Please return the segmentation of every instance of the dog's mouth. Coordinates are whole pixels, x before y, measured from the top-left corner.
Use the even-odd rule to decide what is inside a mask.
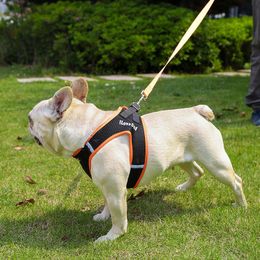
[[[38,145],[42,146],[42,144],[38,138],[34,136],[34,139]]]

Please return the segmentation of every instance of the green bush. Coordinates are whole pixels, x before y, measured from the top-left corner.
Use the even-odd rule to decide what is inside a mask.
[[[120,73],[157,72],[167,60],[176,45],[193,20],[196,14],[190,10],[167,4],[145,5],[138,0],[132,1],[121,0],[110,3],[70,2],[63,1],[52,4],[47,4],[35,6],[32,12],[20,17],[7,21],[0,22],[0,64],[31,64],[45,66],[58,66],[63,70],[83,71],[89,73]],[[241,68],[249,59],[252,22],[250,16],[240,19],[228,19],[214,20],[206,19],[199,29],[167,68],[168,70],[186,72],[206,72],[229,68]]]
[[[249,62],[250,52],[251,49],[250,46],[252,39],[252,18],[246,17],[242,18],[225,19],[215,20],[209,20],[210,34],[209,32],[208,40],[215,43],[216,47],[220,50],[219,57],[223,68],[229,68],[238,69],[244,66],[245,62]]]

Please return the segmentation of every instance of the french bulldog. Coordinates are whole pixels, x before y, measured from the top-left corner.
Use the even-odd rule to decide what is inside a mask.
[[[188,180],[176,187],[176,191],[185,191],[193,187],[202,175],[204,170],[198,165],[201,164],[221,182],[227,185],[233,190],[237,204],[247,208],[247,203],[242,187],[242,180],[234,171],[230,160],[224,148],[222,137],[220,132],[210,121],[214,119],[214,115],[211,109],[205,105],[199,105],[193,107],[155,112],[143,115],[142,119],[145,123],[147,128],[148,156],[146,171],[138,186],[146,185],[154,178],[174,165],[178,165],[189,174]],[[86,102],[88,91],[88,85],[86,81],[80,78],[72,82],[70,87],[64,87],[59,90],[50,99],[41,101],[29,112],[29,131],[38,143],[51,152],[61,156],[70,157],[78,149],[83,147],[86,140],[98,127],[112,115],[114,111],[102,111],[93,104]],[[101,190],[105,200],[105,205],[101,213],[97,214],[93,217],[94,221],[106,221],[111,215],[112,227],[107,234],[98,238],[97,242],[116,239],[127,231],[128,222],[127,217],[127,190],[126,185],[130,171],[129,154],[129,140],[127,136],[122,135],[110,141],[93,157],[91,165],[91,174],[94,184]]]

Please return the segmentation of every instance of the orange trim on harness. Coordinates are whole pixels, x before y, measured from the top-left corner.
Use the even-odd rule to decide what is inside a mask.
[[[148,160],[148,146],[147,131],[146,125],[142,117],[140,117],[142,121],[144,129],[145,146],[145,161],[143,169],[141,174],[139,178],[134,187],[135,189],[138,186],[146,170],[146,168]]]
[[[132,135],[130,131],[124,131],[113,135],[110,137],[96,148],[92,154],[90,155],[88,165],[89,163],[89,168],[91,171],[91,162],[92,158],[96,155],[96,153],[100,150],[109,142],[117,137],[127,134],[128,135],[129,143],[129,158],[130,168],[132,163],[133,157],[133,150],[132,139]]]

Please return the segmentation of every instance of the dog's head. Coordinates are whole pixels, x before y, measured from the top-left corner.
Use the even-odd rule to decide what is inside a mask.
[[[40,102],[30,111],[28,115],[29,123],[29,130],[31,134],[34,138],[38,144],[43,146],[49,150],[53,151],[53,141],[55,133],[55,128],[57,124],[61,121],[73,103],[77,104],[86,102],[86,97],[88,93],[88,86],[85,80],[80,78],[76,80],[71,83],[71,87],[64,87],[57,91],[52,98]]]

